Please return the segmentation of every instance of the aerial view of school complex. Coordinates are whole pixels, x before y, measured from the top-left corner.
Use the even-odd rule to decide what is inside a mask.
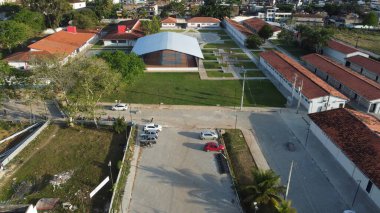
[[[298,213],[380,213],[380,0],[0,0],[0,213]]]

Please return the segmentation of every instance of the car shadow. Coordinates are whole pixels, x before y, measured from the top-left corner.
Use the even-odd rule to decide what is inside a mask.
[[[204,144],[194,143],[185,142],[184,144],[183,142],[183,146],[196,150],[203,150],[203,148]]]
[[[178,132],[178,134],[183,136],[195,139],[199,139],[200,141],[200,133],[198,132],[190,132],[180,131],[182,132]]]

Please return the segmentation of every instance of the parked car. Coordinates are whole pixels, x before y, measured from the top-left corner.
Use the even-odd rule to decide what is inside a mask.
[[[155,132],[149,132],[148,130],[148,132],[141,134],[140,135],[141,138],[144,139],[149,140],[158,139],[158,134]]]
[[[111,109],[114,111],[126,111],[128,109],[128,105],[123,103],[119,103],[113,106],[112,107]]]
[[[209,130],[205,130],[200,133],[200,138],[203,140],[216,140],[218,137],[217,133],[213,131]]]
[[[203,150],[207,152],[211,151],[215,151],[220,152],[218,151],[222,151],[226,148],[221,144],[216,143],[218,142],[207,142],[204,147]]]
[[[157,124],[151,123],[147,124],[146,124],[143,129],[145,132],[151,131],[149,132],[153,132],[152,131],[158,132],[162,131],[162,126]]]

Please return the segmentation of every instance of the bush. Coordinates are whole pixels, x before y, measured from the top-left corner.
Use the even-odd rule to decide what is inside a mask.
[[[254,49],[259,47],[263,42],[263,40],[256,34],[254,34],[252,35],[246,39],[246,46],[251,49]]]
[[[124,131],[127,127],[127,123],[124,120],[124,118],[117,118],[115,121],[114,125],[113,126],[114,131],[119,134]]]

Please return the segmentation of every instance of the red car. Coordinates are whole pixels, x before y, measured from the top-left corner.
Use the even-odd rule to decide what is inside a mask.
[[[226,148],[224,146],[215,142],[207,142],[204,147],[203,150],[207,152],[212,151],[222,151]]]

